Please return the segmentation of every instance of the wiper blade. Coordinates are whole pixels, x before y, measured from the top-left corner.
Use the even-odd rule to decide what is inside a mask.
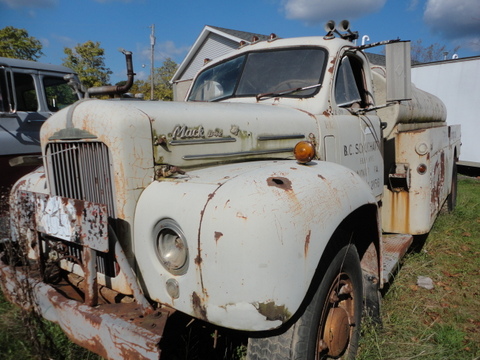
[[[301,91],[307,90],[323,86],[320,82],[319,84],[310,85],[308,86],[290,89],[279,92],[273,92],[257,94],[256,97],[257,101],[268,99],[274,97],[279,97],[291,94],[296,92]]]

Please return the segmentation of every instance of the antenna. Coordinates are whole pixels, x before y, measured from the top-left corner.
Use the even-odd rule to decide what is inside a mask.
[[[156,39],[155,36],[155,24],[153,24],[149,27],[151,27],[150,41],[151,49],[151,85],[150,83],[151,89],[150,100],[154,100],[154,48]]]

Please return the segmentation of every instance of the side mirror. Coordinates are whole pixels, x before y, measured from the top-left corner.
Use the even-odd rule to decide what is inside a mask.
[[[386,99],[387,103],[411,99],[411,68],[410,45],[410,41],[401,41],[399,42],[390,43],[386,45],[386,82],[387,90]]]

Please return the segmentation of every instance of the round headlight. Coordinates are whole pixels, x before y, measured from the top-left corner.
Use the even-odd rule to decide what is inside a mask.
[[[175,275],[180,275],[186,273],[188,266],[188,249],[184,234],[177,223],[171,219],[164,219],[156,225],[154,232],[155,240],[155,247],[158,258],[167,271]]]

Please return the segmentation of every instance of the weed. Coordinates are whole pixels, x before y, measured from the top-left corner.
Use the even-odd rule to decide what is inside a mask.
[[[391,359],[400,360],[420,359],[425,360],[452,360],[477,359],[480,355],[480,255],[480,181],[476,179],[461,179],[459,185],[457,208],[454,212],[443,214],[438,218],[423,247],[405,257],[402,267],[384,297],[382,310],[383,328],[376,328],[367,323],[363,327],[363,334],[358,359],[363,360]],[[417,276],[428,276],[434,281],[434,289],[428,290],[417,286]]]

